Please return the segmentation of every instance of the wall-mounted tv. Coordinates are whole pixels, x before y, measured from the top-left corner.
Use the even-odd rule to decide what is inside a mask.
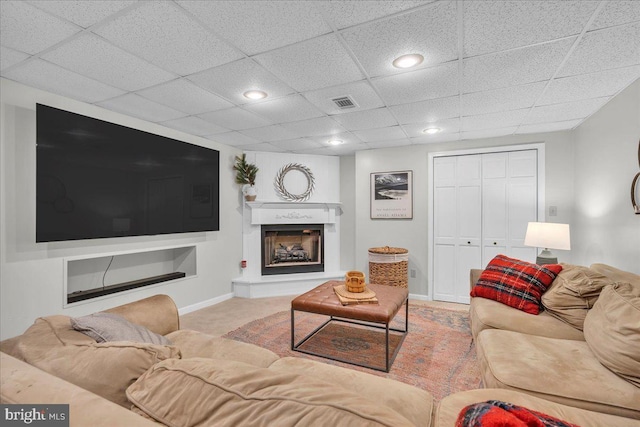
[[[43,242],[210,231],[219,230],[219,151],[203,147],[47,106],[36,104],[37,135],[36,242]]]

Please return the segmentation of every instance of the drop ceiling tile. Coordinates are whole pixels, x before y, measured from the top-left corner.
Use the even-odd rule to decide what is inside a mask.
[[[306,138],[316,142],[324,146],[334,147],[328,142],[331,140],[338,140],[343,141],[343,144],[358,144],[363,143],[357,136],[350,132],[345,132],[339,133],[328,134],[320,136]]]
[[[460,101],[458,96],[449,97],[429,100],[397,105],[390,108],[401,124],[424,123],[434,122],[440,120],[455,117],[460,115]]]
[[[299,138],[295,139],[280,141],[273,141],[269,143],[275,146],[288,151],[303,150],[322,147],[322,145],[316,142],[303,138]]]
[[[411,143],[417,145],[422,144],[426,144],[448,142],[457,141],[461,139],[461,135],[458,131],[453,133],[441,134],[427,135],[423,135],[419,137],[412,138],[410,139]]]
[[[140,89],[174,79],[174,75],[155,66],[110,44],[97,36],[90,34],[83,34],[47,53],[41,57],[46,60],[78,73],[118,88],[131,91]]]
[[[287,122],[303,120],[316,117],[319,117],[323,115],[320,111],[300,95],[293,95],[285,97],[247,105],[243,108],[251,112],[259,115],[274,122]]]
[[[393,127],[356,131],[353,133],[364,142],[372,142],[386,140],[391,140],[407,138],[407,136],[404,132],[400,126],[393,126]]]
[[[511,127],[504,128],[498,129],[489,129],[472,131],[462,132],[460,138],[461,140],[478,139],[497,137],[505,136],[514,134],[518,128],[516,125]]]
[[[207,135],[210,136],[221,133],[225,133],[229,130],[225,128],[206,121],[197,117],[189,116],[163,122],[163,125],[194,135],[201,136]]]
[[[463,82],[464,93],[518,85],[550,79],[568,52],[575,39],[574,37],[567,39],[494,54],[466,59],[463,63]]]
[[[601,98],[589,99],[567,103],[542,106],[533,108],[529,113],[523,124],[549,123],[563,121],[567,121],[575,119],[583,119],[594,113],[602,107],[605,103],[611,99],[610,97],[603,97]]]
[[[353,155],[355,152],[369,149],[369,145],[362,143],[358,144],[346,144],[337,146],[333,146],[327,147],[328,151],[331,155],[336,155],[340,156]]]
[[[334,156],[338,155],[331,151],[330,147],[320,147],[322,148],[318,148],[299,150],[293,151],[293,153],[298,154],[315,155]]]
[[[461,106],[462,104],[461,112],[463,116],[467,116],[491,113],[495,112],[513,110],[524,108],[531,107],[542,93],[546,85],[546,82],[535,83],[487,91],[470,93],[462,95]]]
[[[398,125],[398,123],[391,112],[386,108],[381,108],[377,109],[364,111],[358,111],[351,113],[346,112],[343,114],[332,116],[334,120],[342,125],[346,129],[351,131],[393,126]]]
[[[269,152],[284,152],[282,151],[284,150],[274,146],[269,143],[258,143],[260,144],[245,145],[239,148],[246,152],[248,151]]]
[[[334,35],[330,34],[265,53],[254,57],[256,61],[274,74],[287,84],[300,92],[361,80],[363,77],[359,69]]]
[[[127,7],[136,3],[136,1],[120,1],[116,0],[102,1],[80,1],[58,0],[34,0],[29,2],[37,7],[57,16],[72,22],[84,28],[88,27]]]
[[[346,84],[303,93],[303,96],[322,111],[330,115],[347,113],[355,111],[372,109],[384,106],[383,102],[372,87],[366,80]],[[342,110],[331,99],[348,96],[358,105],[354,108]]]
[[[116,98],[97,103],[99,106],[128,115],[152,122],[162,122],[185,116],[184,113],[154,102],[135,94],[129,93]]]
[[[231,103],[199,87],[187,80],[181,78],[149,88],[138,91],[137,94],[154,101],[166,105],[189,114],[196,114],[228,108],[234,106]]]
[[[417,67],[423,67],[453,60],[457,58],[457,24],[456,2],[440,2],[414,12],[400,15],[385,21],[379,21],[345,31],[342,35],[350,48],[366,71],[369,76],[376,76],[394,74],[402,71],[392,65],[393,60],[402,55],[412,53],[421,54],[424,58],[424,62]]]
[[[26,62],[11,70],[3,74],[4,77],[17,81],[26,85],[38,88],[64,96],[90,103],[98,102],[124,94],[125,92],[121,90],[72,72],[42,60],[37,59]]]
[[[265,126],[274,124],[270,121],[238,107],[216,111],[199,115],[203,119],[218,125],[234,130],[241,130]]]
[[[282,126],[289,131],[293,133],[298,137],[308,137],[324,135],[331,135],[347,131],[334,120],[328,117],[319,117],[295,122],[285,123]]]
[[[497,129],[510,127],[520,125],[529,112],[529,109],[521,109],[519,110],[507,111],[496,113],[473,116],[462,117],[462,131],[475,131],[487,129]]]
[[[636,0],[629,1],[607,1],[605,5],[589,28],[591,30],[613,26],[636,21],[640,21],[640,3]]]
[[[371,82],[377,87],[382,98],[389,105],[395,105],[437,98],[441,98],[458,94],[458,82],[457,61],[439,66],[375,79]]]
[[[229,132],[211,135],[205,137],[207,138],[223,144],[234,146],[239,146],[259,143],[258,139],[251,138],[238,132]]]
[[[178,3],[196,16],[204,23],[228,40],[248,55],[252,55],[295,43],[331,32],[331,28],[325,23],[313,2],[275,1],[214,1],[210,2],[196,1],[179,1]]]
[[[578,120],[565,121],[553,123],[529,124],[520,126],[515,133],[518,134],[541,133],[548,132],[553,132],[573,129],[582,123],[583,119],[576,119]]]
[[[431,123],[422,123],[402,125],[402,127],[407,135],[411,138],[423,137],[426,136],[431,137],[431,136],[435,137],[442,134],[459,132],[460,128],[460,118],[453,118]],[[428,128],[439,128],[440,132],[436,134],[430,135],[422,131]]]
[[[28,58],[29,56],[28,54],[14,50],[4,46],[0,46],[0,70],[4,70]]]
[[[272,125],[263,127],[244,130],[239,132],[244,135],[255,139],[259,141],[267,141],[284,140],[297,138],[295,134],[289,131],[280,125]]]
[[[573,35],[579,35],[598,5],[597,1],[546,1],[464,1],[464,51],[465,57],[478,55],[520,47]]]
[[[81,28],[51,15],[25,2],[19,1],[0,1],[0,39],[3,46],[31,54],[35,54],[64,40],[79,32]]]
[[[379,141],[371,142],[367,143],[367,146],[372,149],[386,148],[395,147],[399,147],[411,145],[411,140],[407,138],[403,139],[393,140]]]
[[[417,7],[432,2],[430,1],[364,1],[332,1],[323,3],[325,10],[325,15],[335,28],[341,29],[366,22]]]
[[[136,8],[96,29],[95,32],[116,45],[145,59],[165,69],[181,75],[187,75],[241,58],[241,53],[219,39],[197,22],[186,15],[184,11],[171,2],[160,1],[158,2],[147,2],[141,7]]]
[[[244,104],[257,102],[242,96],[247,90],[260,90],[265,91],[270,99],[277,98],[294,93],[295,91],[250,58],[246,58],[219,66],[188,77],[188,79],[203,88],[214,92],[239,105]]]
[[[562,103],[591,98],[610,96],[614,95],[640,77],[640,66],[633,66],[619,69],[603,71],[596,73],[554,79],[538,102],[538,106],[542,105]]]
[[[587,73],[640,64],[640,22],[632,24],[586,33],[564,65],[557,76],[560,77]]]

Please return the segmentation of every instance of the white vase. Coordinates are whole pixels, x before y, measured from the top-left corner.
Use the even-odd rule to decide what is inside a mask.
[[[246,184],[242,187],[242,191],[245,197],[245,200],[249,201],[253,201],[257,198],[257,193],[254,186],[247,184]]]

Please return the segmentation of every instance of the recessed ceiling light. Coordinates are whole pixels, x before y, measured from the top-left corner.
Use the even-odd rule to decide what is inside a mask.
[[[407,55],[403,55],[397,58],[393,62],[393,66],[397,68],[409,68],[417,65],[423,62],[424,58],[421,54],[408,54]]]
[[[427,128],[422,131],[422,132],[428,134],[434,134],[439,132],[442,130],[439,128]]]
[[[332,139],[327,142],[331,145],[339,145],[343,144],[343,141],[338,139]]]
[[[248,91],[247,91],[243,94],[246,98],[254,100],[257,100],[262,99],[267,97],[267,93],[263,91],[257,90],[250,90]]]

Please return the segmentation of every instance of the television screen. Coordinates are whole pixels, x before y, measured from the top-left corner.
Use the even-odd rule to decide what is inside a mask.
[[[42,242],[209,231],[219,230],[219,151],[203,147],[39,104],[36,109],[37,119],[37,173],[36,242]]]

